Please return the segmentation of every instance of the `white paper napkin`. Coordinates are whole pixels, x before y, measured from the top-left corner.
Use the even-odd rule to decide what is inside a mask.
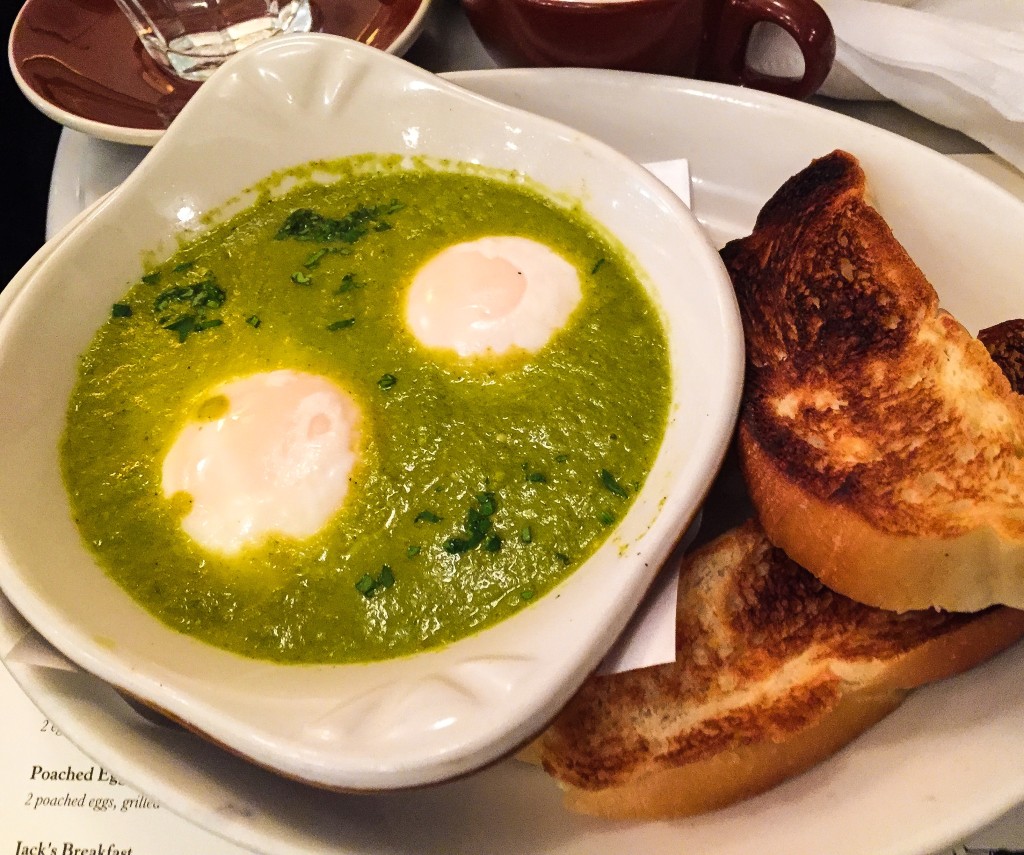
[[[832,21],[837,37],[836,65],[819,93],[830,97],[853,99],[889,99],[935,122],[965,132],[1024,172],[1024,2],[1020,0],[818,0]],[[803,63],[791,38],[776,27],[760,27],[751,46],[750,62],[757,69],[784,76],[799,76]]]

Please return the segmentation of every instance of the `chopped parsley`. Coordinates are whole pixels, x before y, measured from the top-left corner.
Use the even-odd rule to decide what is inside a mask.
[[[592,268],[591,274],[596,274],[603,265],[605,264],[606,260],[603,256],[597,260],[597,261]]]
[[[442,519],[436,514],[429,510],[422,511],[415,517],[414,522],[418,523],[421,522],[438,523]]]
[[[421,551],[421,547],[418,545],[408,545],[406,553],[407,557],[412,558],[418,555]]]
[[[392,569],[388,564],[384,564],[378,574],[374,576],[368,573],[363,575],[355,584],[356,590],[368,599],[372,597],[379,591],[392,587],[395,582],[395,578]]]
[[[261,324],[261,318],[257,315],[252,315],[246,318],[246,323],[250,326],[254,328],[259,328]]]
[[[377,384],[382,391],[387,391],[394,387],[398,382],[397,377],[391,374],[384,374],[377,382]]]
[[[335,321],[327,325],[326,328],[329,331],[336,331],[348,328],[355,324],[355,317],[349,317],[351,318],[342,319]]]
[[[395,199],[389,203],[377,206],[359,206],[340,218],[327,217],[309,208],[296,209],[288,215],[275,236],[279,240],[290,239],[323,243],[339,243],[353,244],[371,230],[382,231],[391,228],[391,224],[383,218],[402,209],[404,205]]]
[[[600,479],[604,487],[613,494],[621,498],[628,498],[628,492],[618,482],[614,476],[606,469],[601,469],[600,475]]]
[[[189,335],[223,325],[223,321],[216,317],[211,317],[209,313],[221,308],[226,300],[226,292],[217,284],[215,275],[207,269],[196,266],[194,260],[174,266],[173,272],[186,273],[186,282],[169,288],[159,293],[153,301],[153,311],[161,328],[177,334],[179,343],[185,342]]]
[[[500,550],[502,543],[500,536],[491,534],[492,526],[491,518],[497,509],[497,500],[494,492],[482,492],[476,496],[476,505],[468,510],[464,524],[464,537],[452,537],[445,541],[443,548],[448,554],[459,554],[470,550],[487,541],[485,549],[492,552]]]
[[[528,544],[532,542],[532,531],[530,526],[524,526],[520,532],[520,539],[523,543]]]
[[[190,334],[199,332],[222,325],[223,321],[219,319],[202,319],[190,314],[186,314],[169,323],[162,324],[162,328],[177,333],[179,342],[184,343]]]
[[[313,270],[318,268],[322,260],[328,255],[334,254],[339,255],[349,255],[352,251],[347,247],[321,247],[310,254],[303,263],[302,266],[308,270]]]
[[[302,271],[297,271],[292,273],[290,278],[293,283],[300,285],[310,285],[312,282],[312,278]]]
[[[185,305],[195,309],[214,309],[222,307],[226,299],[226,294],[216,283],[215,277],[210,271],[206,276],[193,283],[170,288],[160,293],[154,300],[153,311],[158,315],[174,305]]]
[[[303,265],[307,269],[314,269],[319,266],[321,260],[328,252],[328,248],[320,248],[309,255]]]
[[[355,278],[355,274],[350,272],[344,275],[338,288],[337,289],[336,293],[341,294],[346,293],[362,286]]]
[[[141,277],[141,281],[145,284],[150,285],[158,284],[161,278],[161,272],[158,270],[149,273]]]
[[[131,306],[125,303],[113,303],[111,314],[113,318],[124,318],[131,317],[133,313]]]

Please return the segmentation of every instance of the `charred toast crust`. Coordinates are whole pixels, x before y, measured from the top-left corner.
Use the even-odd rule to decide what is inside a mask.
[[[978,334],[978,338],[985,346],[992,358],[1007,378],[1014,392],[1019,394],[1024,393],[1024,319],[1012,319],[982,330]]]
[[[955,665],[956,654],[942,656],[944,672],[919,666],[904,672],[899,665],[914,653],[948,640],[951,652],[965,631],[997,621],[1004,625],[988,654],[1024,635],[1024,613],[998,607],[972,616],[926,610],[897,614],[869,607],[831,591],[767,540],[756,522],[750,521],[699,550],[685,561],[680,573],[676,663],[641,670],[590,678],[540,739],[541,762],[549,773],[566,785],[583,790],[601,790],[758,743],[781,743],[821,722],[842,703],[846,694],[860,689],[887,694],[894,707],[906,691],[930,679],[952,673],[977,661],[976,653],[961,658],[962,667]]]
[[[739,429],[741,460],[754,502],[770,537],[832,587],[875,605],[896,609],[936,606],[967,611],[994,602],[1024,604],[1024,404],[983,345],[939,306],[937,294],[878,213],[865,201],[865,175],[853,156],[838,151],[816,161],[784,184],[764,207],[751,236],[728,243],[721,252],[734,284],[743,319],[748,362]],[[920,577],[892,581],[892,592],[846,579],[884,575],[889,542],[906,557]],[[965,556],[979,562],[996,560],[995,580],[961,601],[957,574]],[[949,576],[929,593],[925,564],[936,561],[935,576]],[[815,519],[822,523],[817,543],[809,543]],[[976,567],[968,581],[972,586],[984,573]],[[928,543],[915,563],[914,544]]]

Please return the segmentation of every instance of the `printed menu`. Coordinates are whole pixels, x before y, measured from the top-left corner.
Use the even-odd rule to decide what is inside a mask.
[[[0,731],[0,755],[3,775],[0,779],[0,854],[5,855],[181,855],[186,852],[207,855],[244,855],[248,852],[179,818],[145,795],[135,791],[89,759],[60,733],[58,725],[47,719],[19,687],[6,668],[0,666],[0,705],[4,727]]]

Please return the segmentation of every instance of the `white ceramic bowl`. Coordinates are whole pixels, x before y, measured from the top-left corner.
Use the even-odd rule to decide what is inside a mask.
[[[593,669],[627,622],[659,567],[702,501],[728,444],[739,399],[743,359],[741,330],[730,283],[711,243],[686,207],[644,169],[613,150],[571,129],[481,98],[377,50],[331,36],[305,35],[270,41],[236,57],[208,81],[134,173],[78,226],[33,273],[0,321],[0,587],[38,632],[78,665],[260,765],[320,787],[374,791],[439,781],[475,769],[515,749],[542,727]],[[655,465],[627,515],[598,552],[554,591],[501,624],[436,651],[369,665],[289,666],[238,657],[171,630],[143,610],[99,569],[74,528],[59,469],[57,449],[79,356],[124,290],[143,272],[143,258],[167,255],[212,212],[275,170],[320,158],[334,158],[368,151],[448,158],[522,172],[560,196],[568,193],[622,243],[635,260],[668,330],[673,373],[670,423]]]

